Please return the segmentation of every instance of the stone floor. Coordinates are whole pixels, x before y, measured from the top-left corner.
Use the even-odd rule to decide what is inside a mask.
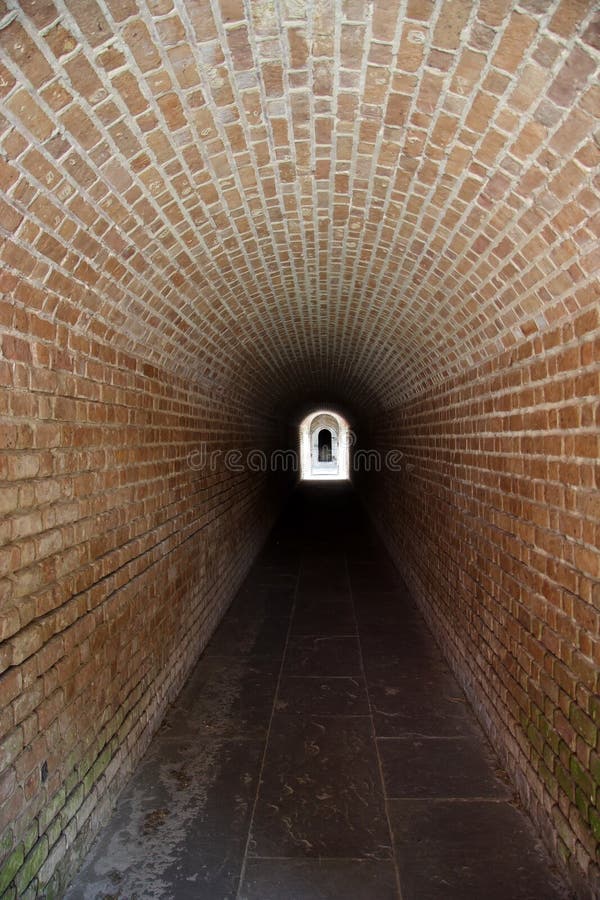
[[[562,900],[569,895],[548,861],[479,728],[470,707],[390,561],[346,484],[311,484],[299,489],[177,702],[173,705],[67,897],[89,900],[168,900],[451,900]]]

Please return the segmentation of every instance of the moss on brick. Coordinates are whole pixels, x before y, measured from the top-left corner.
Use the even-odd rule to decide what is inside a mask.
[[[596,808],[591,808],[590,813],[590,823],[593,834],[596,840],[600,842],[600,813]]]
[[[78,784],[74,791],[67,798],[63,809],[61,813],[61,821],[63,828],[73,819],[84,800],[84,790],[82,784]]]
[[[572,757],[570,763],[570,771],[575,781],[584,792],[588,798],[593,802],[595,793],[595,787],[589,774],[583,767],[576,757]]]
[[[589,822],[589,814],[590,808],[588,796],[584,793],[580,787],[577,787],[575,791],[575,803],[584,820]]]
[[[13,848],[14,838],[12,828],[7,827],[0,836],[0,859],[5,859]]]
[[[557,763],[556,770],[556,776],[561,788],[568,798],[574,802],[574,784],[572,778],[564,767],[559,763]]]
[[[590,770],[591,775],[596,785],[600,786],[600,756],[593,754],[591,759]]]
[[[44,887],[44,894],[45,900],[60,900],[64,896],[64,892],[57,882],[58,880],[53,880],[49,884]]]
[[[572,854],[565,842],[558,836],[557,844],[559,855],[566,864],[569,860]]]
[[[551,796],[556,799],[558,795],[558,782],[556,778],[544,763],[542,761],[539,768],[539,773]]]
[[[106,748],[86,774],[83,780],[83,785],[85,797],[89,794],[109,763],[111,758],[111,753],[110,748]]]
[[[527,729],[527,735],[529,740],[533,746],[537,751],[538,756],[541,756],[543,749],[543,739],[541,735],[532,722]]]
[[[23,864],[16,878],[16,884],[19,894],[22,894],[31,883],[37,874],[48,854],[48,842],[46,836],[43,836],[38,842],[30,853],[25,859]]]
[[[72,750],[66,759],[64,769],[69,773],[65,779],[64,784],[66,795],[70,795],[80,781],[78,766],[79,764],[79,759],[77,750]]]
[[[18,846],[5,861],[0,868],[0,894],[7,889],[17,874],[23,863],[25,856],[23,844],[19,844]]]
[[[59,791],[45,804],[38,817],[40,833],[44,833],[49,825],[58,814],[64,805],[66,796],[65,788],[61,787]]]
[[[23,840],[25,856],[29,853],[36,843],[39,834],[38,829],[38,825],[36,821],[34,821],[25,834]]]
[[[48,839],[49,846],[53,847],[55,843],[59,840],[62,830],[60,819],[58,816],[50,825],[47,829],[45,833]]]
[[[556,821],[558,834],[570,849],[572,849],[575,845],[575,838],[570,824],[559,811]]]
[[[560,739],[555,730],[545,717],[541,716],[540,718],[539,725],[540,730],[543,735],[545,741],[550,747],[553,753],[557,756]]]
[[[92,748],[92,749],[88,751],[81,761],[78,767],[78,772],[80,780],[83,781],[85,775],[89,772],[93,765],[96,758],[96,750]]]
[[[570,714],[570,721],[574,728],[591,747],[595,747],[598,735],[598,728],[591,718],[577,705],[572,704]]]

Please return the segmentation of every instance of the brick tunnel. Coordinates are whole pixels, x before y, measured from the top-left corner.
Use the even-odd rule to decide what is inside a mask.
[[[595,0],[12,0],[0,0],[0,897],[234,900],[546,900],[600,897],[600,618],[600,243],[600,17]],[[303,483],[296,468],[304,423],[315,412],[329,425],[319,461],[321,475],[348,451],[348,481]]]

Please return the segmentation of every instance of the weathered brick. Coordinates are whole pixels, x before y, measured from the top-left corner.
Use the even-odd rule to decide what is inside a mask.
[[[23,863],[24,856],[23,845],[19,845],[11,854],[7,860],[2,865],[0,872],[0,891],[4,893],[10,885]]]
[[[598,454],[597,435],[586,431],[582,417],[586,398],[597,393],[597,362],[589,373],[581,374],[579,341],[598,325],[595,313],[586,313],[568,329],[559,328],[544,341],[549,355],[537,361],[533,344],[523,345],[520,371],[495,364],[468,379],[457,379],[430,393],[422,404],[418,397],[371,423],[369,437],[377,445],[402,447],[408,456],[415,445],[429,476],[432,492],[404,476],[395,484],[390,475],[377,487],[372,477],[364,490],[375,516],[383,505],[388,526],[392,522],[402,548],[401,563],[419,597],[423,585],[427,586],[422,602],[439,624],[437,633],[459,669],[465,665],[446,636],[450,633],[472,634],[474,655],[486,647],[486,657],[496,667],[486,628],[472,625],[473,604],[498,607],[493,620],[504,620],[510,604],[509,582],[476,600],[466,581],[459,581],[454,592],[452,619],[448,619],[445,566],[462,573],[465,540],[478,547],[478,578],[492,588],[498,576],[493,538],[472,530],[464,514],[472,505],[480,517],[489,503],[505,506],[517,519],[492,519],[505,529],[499,563],[524,583],[518,594],[529,610],[519,609],[520,620],[531,632],[545,621],[559,633],[545,632],[544,645],[537,657],[541,666],[549,664],[549,652],[557,658],[550,678],[540,679],[541,694],[528,673],[529,694],[544,703],[552,724],[539,728],[538,721],[520,716],[528,740],[555,770],[544,779],[550,794],[560,788],[582,813],[577,825],[561,824],[561,834],[578,841],[586,831],[595,775],[585,767],[585,751],[597,746],[600,708],[593,703],[590,716],[577,702],[568,700],[582,690],[597,692],[597,665],[576,649],[578,628],[586,628],[585,652],[590,654],[597,643],[597,628],[581,607],[571,604],[558,620],[551,605],[538,605],[528,584],[542,584],[545,598],[552,597],[552,579],[569,584],[569,591],[577,592],[579,582],[572,565],[581,573],[591,566],[597,578],[598,552],[570,541],[581,540],[584,503],[573,514],[548,517],[543,509],[524,502],[529,493],[528,482],[513,479],[507,483],[519,502],[513,504],[499,493],[484,472],[503,472],[522,459],[523,449],[532,455],[525,471],[546,481],[546,495],[561,510],[569,505],[564,492],[564,469],[550,470],[546,457],[535,458],[535,453],[561,452],[561,441],[553,451],[550,436],[530,441],[529,430],[563,429],[565,445],[574,459],[568,477],[572,485],[585,486],[585,460]],[[534,540],[541,547],[549,547],[550,557],[527,557],[527,565],[516,564],[521,531],[517,517],[535,517],[540,510],[545,531]],[[491,430],[487,422],[496,405],[510,415],[495,426],[494,433],[506,431],[506,438],[486,449],[477,432]],[[453,506],[452,527],[437,524],[438,495]],[[459,471],[470,471],[468,492],[458,501],[451,481]],[[562,382],[551,381],[539,394],[530,389],[514,396],[522,384],[541,384],[559,374]],[[500,384],[504,384],[503,402],[489,402]],[[510,669],[517,672],[521,664],[515,647]],[[474,666],[469,677],[488,678]],[[522,707],[521,696],[514,686],[515,701]],[[567,748],[584,754],[577,760]],[[569,566],[560,566],[561,557],[570,560]],[[417,526],[414,511],[418,509],[421,526]],[[462,468],[466,459],[474,469]]]
[[[569,106],[574,100],[591,74],[596,70],[595,62],[589,54],[579,48],[575,48],[565,62],[549,90],[548,95],[552,101],[562,106]]]
[[[597,726],[598,490],[598,270],[597,26],[589,3],[495,0],[381,0],[320,4],[111,0],[69,0],[60,7],[26,1],[12,6],[0,29],[0,229],[1,352],[0,437],[0,667],[10,705],[0,710],[1,731],[33,745],[42,726],[62,767],[52,764],[48,791],[62,799],[84,778],[89,800],[74,794],[64,814],[49,800],[39,838],[61,846],[42,863],[43,881],[52,882],[54,865],[65,865],[82,819],[94,819],[94,790],[117,743],[136,757],[138,701],[154,728],[161,698],[178,687],[249,564],[282,496],[259,472],[193,471],[184,460],[205,441],[221,451],[240,446],[266,448],[286,440],[284,420],[311,396],[347,401],[378,448],[402,448],[405,470],[382,472],[361,484],[457,670],[468,680],[501,749],[513,760],[513,774],[574,868],[585,864],[597,826],[585,790]],[[36,765],[16,781],[2,813],[11,823],[11,846],[32,852],[30,812],[43,797]],[[118,693],[112,673],[149,674],[132,695]],[[22,869],[19,891],[41,891],[35,871]]]
[[[502,38],[493,59],[493,64],[499,68],[509,72],[515,71],[522,60],[526,50],[530,47],[538,26],[535,20],[518,12],[514,12],[502,34]]]
[[[16,886],[20,896],[24,896],[25,889],[29,886],[37,874],[48,854],[48,841],[46,836],[43,835],[32,850],[25,859],[15,879]]]

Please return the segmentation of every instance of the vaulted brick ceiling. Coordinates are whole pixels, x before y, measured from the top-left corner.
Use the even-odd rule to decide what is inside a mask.
[[[337,392],[357,404],[391,405],[424,386],[478,362],[597,299],[600,148],[594,134],[600,109],[598,70],[600,35],[594,0],[480,0],[212,0],[24,0],[18,5],[0,2],[0,88],[3,110],[0,126],[4,286],[15,290],[18,300],[177,372],[269,405],[307,391]]]

